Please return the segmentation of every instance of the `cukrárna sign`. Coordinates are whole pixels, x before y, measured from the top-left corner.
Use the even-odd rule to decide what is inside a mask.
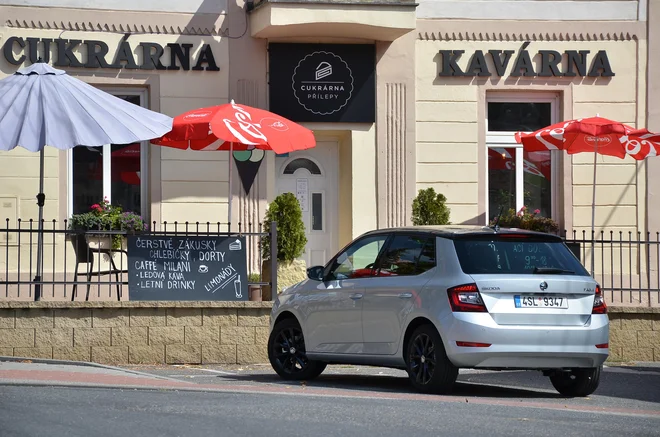
[[[139,43],[142,53],[141,59],[136,60],[131,44],[123,39],[117,49],[114,59],[108,59],[109,45],[103,41],[95,40],[87,40],[39,38],[24,38],[13,36],[6,40],[2,49],[4,57],[10,64],[17,65],[23,64],[27,60],[34,64],[40,57],[44,62],[49,63],[52,49],[54,56],[54,67],[61,67],[119,69],[168,70],[219,71],[210,44],[203,44],[194,60],[191,55],[192,43],[169,43],[164,47],[159,44],[151,42],[143,42]],[[86,56],[79,60],[75,51],[85,52]],[[167,66],[162,61],[169,62]],[[18,48],[18,54],[14,51]]]
[[[457,63],[465,52],[464,50],[439,50],[441,61],[439,76],[444,77],[476,77],[505,76],[508,70],[510,77],[610,77],[614,76],[606,51],[600,50],[594,56],[590,56],[590,50],[568,50],[561,53],[554,50],[539,50],[535,55],[530,55],[530,51],[522,49],[516,54],[516,50],[489,50],[485,53],[480,50],[474,51],[464,71]],[[536,64],[532,61],[533,57],[538,57]]]

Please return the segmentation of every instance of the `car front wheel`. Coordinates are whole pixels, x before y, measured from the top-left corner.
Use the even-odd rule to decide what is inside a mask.
[[[432,325],[424,325],[419,327],[413,332],[407,345],[406,359],[407,371],[412,384],[419,392],[441,394],[450,392],[453,387],[458,375],[458,369],[448,359],[441,337]]]
[[[326,363],[311,360],[307,357],[305,343],[303,333],[301,328],[297,321],[292,319],[285,319],[275,325],[269,337],[268,346],[268,354],[271,365],[277,374],[282,378],[286,380],[310,380],[315,378],[321,374],[326,367]]]
[[[602,366],[594,368],[583,368],[573,369],[569,371],[559,371],[550,376],[550,380],[555,389],[561,394],[568,397],[583,397],[588,396],[596,390],[599,384]]]

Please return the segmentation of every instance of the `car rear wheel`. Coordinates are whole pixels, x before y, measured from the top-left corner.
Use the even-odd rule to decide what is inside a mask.
[[[449,361],[440,336],[435,328],[431,325],[424,325],[417,328],[411,336],[407,345],[406,358],[407,370],[412,384],[419,392],[441,394],[450,392],[453,387],[458,375],[458,369]]]
[[[602,366],[594,368],[579,368],[564,372],[557,372],[550,376],[550,380],[555,389],[562,395],[570,397],[584,397],[593,393],[597,388],[599,384]]]
[[[296,320],[289,319],[276,323],[269,337],[268,346],[268,354],[271,365],[277,374],[282,378],[288,380],[310,380],[315,378],[323,372],[327,363],[307,359],[304,337],[300,326]]]

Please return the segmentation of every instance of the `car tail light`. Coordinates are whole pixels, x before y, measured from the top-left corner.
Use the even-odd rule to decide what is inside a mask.
[[[448,294],[451,307],[453,312],[487,312],[487,309],[480,294],[476,284],[467,284],[448,289]]]
[[[607,306],[601,289],[599,285],[597,285],[596,288],[593,305],[592,314],[607,314]]]
[[[609,344],[607,343],[602,343],[604,344],[599,344],[595,345],[597,349],[598,348],[601,349],[605,349],[609,348]]]

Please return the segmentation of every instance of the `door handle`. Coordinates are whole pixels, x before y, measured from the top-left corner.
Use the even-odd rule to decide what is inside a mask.
[[[405,293],[400,293],[399,296],[401,298],[411,298],[413,296],[411,292],[403,292]]]
[[[363,294],[359,293],[354,293],[356,294],[351,294],[350,297],[351,299],[356,300],[361,299],[363,296]]]

